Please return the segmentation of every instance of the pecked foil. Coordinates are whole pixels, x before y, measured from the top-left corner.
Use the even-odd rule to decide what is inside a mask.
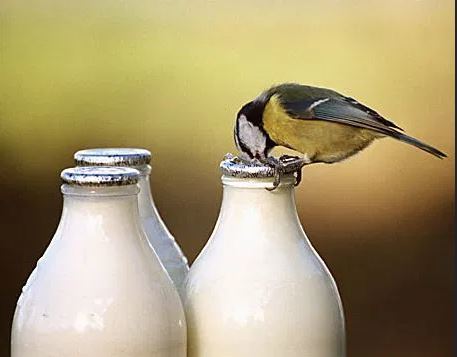
[[[78,167],[68,168],[62,171],[60,176],[63,183],[78,186],[93,186],[97,187],[120,186],[136,184],[138,181],[140,174],[138,170],[132,168],[107,166],[89,166],[85,167]]]
[[[233,155],[234,154],[227,153],[219,166],[223,175],[240,178],[271,178],[276,176],[278,168],[281,172],[281,174],[289,175],[298,174],[301,170],[304,164],[302,161],[298,161],[296,157],[283,156],[278,159],[276,159],[279,166],[275,168],[272,164],[267,163],[263,163],[257,160],[246,160]]]

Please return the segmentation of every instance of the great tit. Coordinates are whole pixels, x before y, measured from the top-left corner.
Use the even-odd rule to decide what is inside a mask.
[[[244,105],[238,113],[234,130],[234,135],[236,146],[245,158],[256,159],[262,162],[268,162],[270,151],[276,146],[283,146],[299,152],[303,154],[303,164],[320,163],[331,163],[338,162],[355,154],[366,147],[375,139],[389,136],[417,147],[439,158],[447,157],[444,153],[431,146],[401,132],[402,129],[373,110],[354,99],[343,95],[333,90],[292,83],[287,83],[274,86],[264,91],[252,101]]]

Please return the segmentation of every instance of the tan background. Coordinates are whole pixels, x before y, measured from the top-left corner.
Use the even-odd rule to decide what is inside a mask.
[[[0,123],[1,241],[0,356],[8,356],[10,321],[20,289],[50,240],[60,215],[59,171],[72,165],[72,153],[81,148],[107,146],[140,146],[153,151],[153,191],[161,214],[192,262],[207,240],[217,216],[221,197],[218,164],[224,153],[233,151],[232,130],[236,110],[266,87],[278,82],[293,81],[333,88],[372,106],[414,135],[449,153],[449,158],[442,161],[389,138],[376,143],[355,158],[333,166],[315,165],[304,170],[304,179],[297,191],[297,205],[307,234],[332,271],[339,285],[347,317],[348,351],[350,357],[451,356],[454,187],[454,4],[448,0],[400,1],[183,1],[43,1],[5,0],[0,1]]]

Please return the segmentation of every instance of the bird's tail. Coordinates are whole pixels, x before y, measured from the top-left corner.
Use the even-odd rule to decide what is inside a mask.
[[[435,148],[416,139],[412,137],[405,134],[396,131],[394,135],[392,132],[391,136],[399,140],[414,146],[431,154],[441,159],[448,156],[446,154]]]

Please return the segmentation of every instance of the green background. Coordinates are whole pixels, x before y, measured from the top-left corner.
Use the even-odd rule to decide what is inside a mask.
[[[400,1],[316,1],[104,1],[1,0],[0,5],[0,192],[1,240],[0,355],[8,356],[11,318],[21,287],[48,243],[58,223],[61,207],[59,172],[72,164],[72,154],[83,147],[130,146],[149,148],[153,153],[153,191],[159,210],[189,259],[193,260],[204,245],[217,218],[221,197],[219,162],[225,153],[234,150],[232,130],[237,110],[266,87],[276,83],[291,81],[332,88],[354,97],[385,115],[411,134],[447,152],[450,157],[442,161],[392,139],[382,139],[352,159],[336,165],[314,165],[303,170],[303,181],[296,191],[299,214],[307,234],[338,282],[346,313],[349,357],[451,356],[454,183],[454,4],[448,0]]]

